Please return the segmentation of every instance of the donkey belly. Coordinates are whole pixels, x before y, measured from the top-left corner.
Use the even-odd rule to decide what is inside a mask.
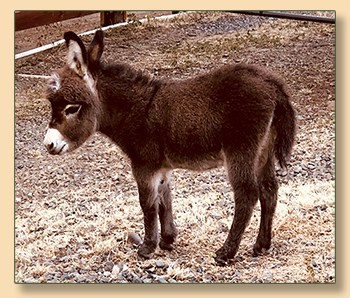
[[[222,151],[217,152],[213,152],[205,154],[195,154],[189,150],[186,155],[185,153],[178,154],[177,152],[165,153],[165,167],[187,169],[195,171],[203,171],[222,166],[224,161],[224,155]]]
[[[210,117],[200,115],[191,121],[188,118],[184,117],[172,124],[165,135],[164,140],[164,153],[167,164],[173,168],[180,168],[203,171],[223,165],[222,138],[220,125],[215,125],[215,121],[211,121]]]

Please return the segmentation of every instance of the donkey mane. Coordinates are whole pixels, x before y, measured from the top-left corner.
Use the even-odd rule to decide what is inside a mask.
[[[118,94],[122,94],[125,92],[128,96],[120,99],[120,100],[124,100],[131,101],[135,100],[144,102],[151,101],[155,94],[161,86],[165,84],[165,82],[156,79],[147,74],[140,70],[135,69],[129,65],[125,64],[112,64],[110,65],[101,63],[101,67],[100,70],[102,75],[108,83],[113,83],[115,86],[113,91],[117,91],[114,89],[118,89]],[[134,91],[134,93],[137,89],[137,95],[141,94],[141,96],[134,97],[130,97],[128,92]],[[112,93],[112,97],[116,97],[116,93]],[[119,78],[118,82],[115,81],[114,78]],[[100,97],[105,98],[104,95]],[[102,91],[107,89],[101,89]],[[97,78],[99,83],[98,76]]]

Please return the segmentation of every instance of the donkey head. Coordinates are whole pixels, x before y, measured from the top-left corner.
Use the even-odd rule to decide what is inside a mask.
[[[101,105],[96,87],[97,74],[100,64],[100,59],[103,49],[103,32],[99,30],[96,35],[87,50],[79,37],[74,32],[67,32],[64,36],[68,50],[66,65],[60,70],[51,76],[47,93],[47,99],[51,102],[52,116],[44,142],[47,149],[51,154],[62,154],[74,150],[84,143],[98,128],[98,124],[100,116]]]

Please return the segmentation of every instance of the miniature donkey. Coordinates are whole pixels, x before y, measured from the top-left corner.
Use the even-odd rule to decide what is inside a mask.
[[[259,67],[239,64],[226,66],[212,72],[191,79],[170,81],[154,79],[124,64],[104,65],[100,61],[103,50],[103,33],[100,29],[87,49],[76,34],[67,31],[64,36],[68,49],[67,64],[50,78],[47,97],[52,107],[52,117],[44,142],[50,154],[63,154],[79,147],[96,131],[102,132],[118,145],[130,158],[133,174],[137,182],[140,202],[144,216],[145,235],[143,244],[139,247],[138,254],[141,258],[150,258],[158,244],[162,249],[171,250],[178,232],[173,222],[170,180],[172,170],[176,168],[195,170],[205,170],[224,165],[234,192],[235,208],[234,220],[225,243],[216,253],[217,264],[225,264],[236,255],[245,228],[250,220],[255,205],[260,199],[261,209],[260,229],[253,252],[258,254],[269,248],[271,243],[271,227],[277,200],[278,186],[275,175],[275,156],[282,166],[286,165],[295,136],[295,113],[290,103],[286,87],[278,77]],[[161,240],[158,233],[158,215],[161,223]]]

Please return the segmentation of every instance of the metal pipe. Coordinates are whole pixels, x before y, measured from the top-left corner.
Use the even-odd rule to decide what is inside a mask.
[[[273,17],[290,19],[308,21],[318,22],[335,24],[335,19],[331,18],[319,17],[316,16],[302,15],[287,13],[280,12],[266,11],[229,11],[227,12],[255,15],[267,17]]]

